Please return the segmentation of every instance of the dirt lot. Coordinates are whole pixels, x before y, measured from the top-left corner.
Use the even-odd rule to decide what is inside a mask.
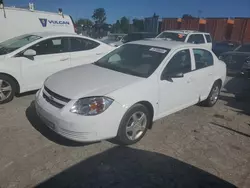
[[[238,79],[230,79],[222,93],[221,99],[214,108],[205,108],[198,106],[194,106],[165,118],[155,123],[152,130],[148,132],[144,139],[137,144],[126,148],[120,147],[108,141],[101,142],[87,145],[66,140],[47,129],[36,116],[32,102],[34,95],[27,95],[17,98],[11,103],[0,107],[0,188],[25,187],[90,187],[104,188],[109,187],[166,187],[170,188],[187,187],[198,188],[219,187],[239,187],[250,188],[250,98],[247,86],[250,86],[248,82]]]

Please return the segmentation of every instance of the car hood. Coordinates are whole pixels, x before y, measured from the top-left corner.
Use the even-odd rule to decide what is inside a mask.
[[[5,59],[5,55],[0,55],[0,61]]]
[[[49,77],[45,82],[45,86],[54,92],[64,97],[72,99],[77,99],[85,97],[94,96],[103,96],[116,90],[143,79],[143,78],[125,74],[115,71],[97,66],[92,64],[87,64],[89,65],[84,65],[64,70],[57,73]]]

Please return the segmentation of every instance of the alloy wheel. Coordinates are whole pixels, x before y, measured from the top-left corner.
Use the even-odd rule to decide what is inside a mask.
[[[2,102],[9,98],[12,92],[12,88],[10,83],[4,80],[1,80],[0,78],[0,102]]]

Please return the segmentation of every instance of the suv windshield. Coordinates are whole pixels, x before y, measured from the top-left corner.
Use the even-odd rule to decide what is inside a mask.
[[[184,42],[186,38],[187,35],[182,33],[168,32],[162,32],[161,34],[156,37],[157,38],[161,38],[169,40]]]
[[[245,45],[240,45],[239,47],[235,49],[235,51],[244,52],[250,52],[250,44],[243,44]]]
[[[105,56],[96,62],[94,64],[101,67],[117,71],[123,73],[146,78],[150,76],[156,69],[160,64],[169,52],[170,50],[164,48],[144,45],[134,44],[126,44],[116,49]]]
[[[22,35],[17,37],[16,37],[5,41],[1,43],[0,44],[0,55],[2,55],[10,53],[24,46],[37,40],[41,38],[40,36],[32,35]]]

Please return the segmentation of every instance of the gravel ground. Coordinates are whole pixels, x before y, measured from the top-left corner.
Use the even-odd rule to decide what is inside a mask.
[[[34,94],[24,95],[5,105],[0,106],[0,188],[25,187],[96,187],[100,188],[113,187],[166,187],[170,188],[187,187],[201,188],[216,187],[235,187],[250,188],[250,104],[248,87],[250,84],[244,80],[229,78],[219,102],[212,108],[206,108],[198,106],[194,106],[169,116],[155,123],[153,127],[139,143],[130,147],[120,147],[108,141],[90,144],[84,144],[69,141],[57,135],[49,130],[40,122],[35,113],[33,104]]]

